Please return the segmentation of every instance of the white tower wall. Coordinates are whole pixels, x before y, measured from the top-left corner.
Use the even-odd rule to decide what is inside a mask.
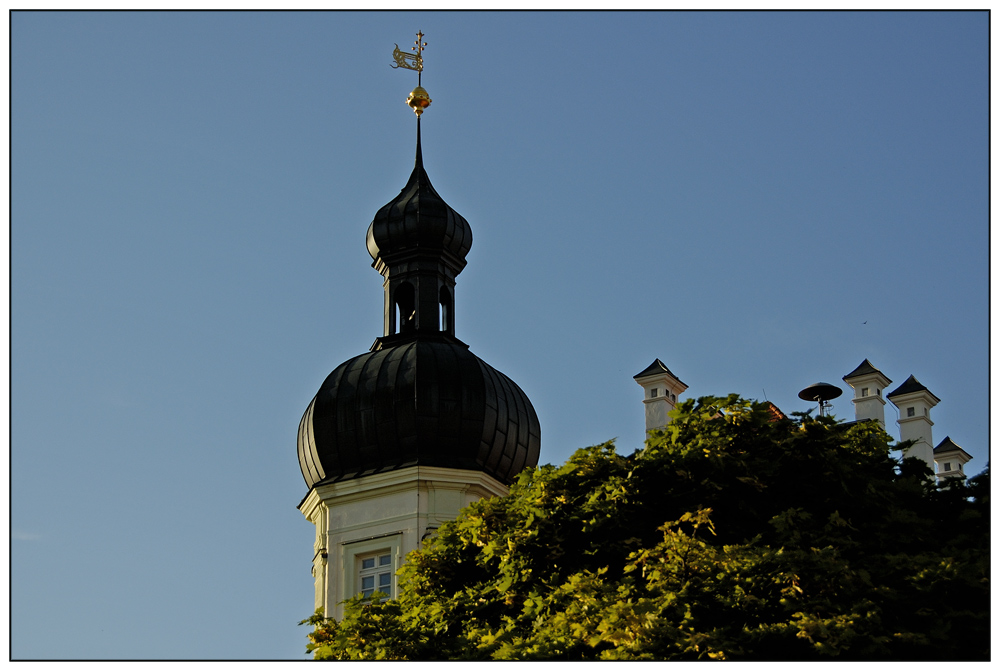
[[[935,469],[932,444],[932,430],[933,422],[922,417],[907,419],[902,417],[899,421],[901,443],[911,440],[916,441],[912,446],[904,450],[904,456],[910,458],[918,458],[924,461],[933,473]]]
[[[929,412],[940,400],[922,385],[911,375],[901,387],[889,394],[888,398],[899,410],[899,425],[901,442],[912,440],[916,442],[912,446],[904,450],[904,457],[918,458],[924,461],[932,473],[936,470],[933,449],[932,421]]]
[[[675,406],[679,397],[688,387],[675,376],[667,368],[660,360],[656,359],[650,366],[634,378],[644,391],[644,406],[646,431],[665,428],[669,423],[670,419],[668,414]]]
[[[885,404],[884,391],[892,381],[871,364],[866,358],[855,370],[842,378],[850,385],[854,391],[853,403],[855,407],[855,417],[856,421],[875,420],[885,429],[885,417],[884,408]]]
[[[398,594],[396,571],[401,567],[407,553],[420,548],[424,538],[430,536],[442,523],[455,519],[462,508],[479,499],[507,494],[508,488],[484,472],[421,466],[416,466],[314,487],[299,507],[304,516],[316,526],[313,565],[315,584],[315,608],[320,609],[329,617],[343,618],[343,601],[361,592],[361,563],[364,558],[390,556],[391,564],[384,569],[391,572],[391,597]]]

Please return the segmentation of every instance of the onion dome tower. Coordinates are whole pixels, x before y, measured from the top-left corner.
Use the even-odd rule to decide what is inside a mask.
[[[384,277],[384,334],[376,339],[369,352],[349,359],[331,372],[305,411],[298,430],[298,460],[309,492],[298,508],[316,527],[313,568],[316,585],[316,606],[335,618],[342,615],[341,601],[360,593],[396,594],[395,573],[406,553],[414,549],[443,522],[454,518],[462,507],[480,498],[504,494],[521,470],[538,465],[541,426],[527,395],[510,379],[474,355],[455,334],[455,284],[472,244],[472,228],[434,189],[422,163],[420,116],[432,101],[419,83],[406,101],[418,116],[415,166],[401,193],[377,211],[367,231],[367,248],[376,270]],[[416,55],[395,51],[396,66],[422,71],[422,33],[418,33]]]

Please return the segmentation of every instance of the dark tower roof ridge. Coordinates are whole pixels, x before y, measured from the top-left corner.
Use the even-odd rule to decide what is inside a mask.
[[[891,380],[881,371],[872,365],[866,357],[863,362],[856,367],[853,371],[842,377],[842,379],[846,381],[853,378],[872,373],[876,373],[882,376],[891,383]]]
[[[937,402],[941,401],[911,374],[899,387],[885,395],[890,399],[894,397],[921,391],[926,391]]]
[[[963,454],[971,461],[972,457],[966,451],[949,438],[951,436],[947,436],[933,450],[934,455],[937,456],[947,453],[954,452],[959,452]]]
[[[649,366],[632,378],[638,380],[638,379],[659,374],[666,373],[673,377],[683,384],[684,384],[660,359],[656,358]]]

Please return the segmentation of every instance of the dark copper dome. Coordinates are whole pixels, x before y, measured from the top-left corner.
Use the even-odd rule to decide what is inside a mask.
[[[527,396],[515,383],[471,353],[466,345],[448,336],[412,338],[383,348],[354,358],[340,365],[328,376],[300,422],[298,441],[299,464],[308,486],[417,465],[484,471],[508,485],[524,467],[537,465],[540,445],[540,428],[537,416]]]
[[[419,122],[415,168],[399,196],[378,211],[367,232],[367,246],[377,270],[384,276],[384,330],[369,352],[341,364],[327,378],[301,418],[298,436],[298,457],[302,473],[308,486],[418,465],[482,471],[509,485],[523,468],[537,466],[540,444],[540,427],[536,413],[524,392],[511,380],[472,354],[466,345],[455,337],[455,278],[462,270],[472,242],[471,226],[435,192],[422,165]]]

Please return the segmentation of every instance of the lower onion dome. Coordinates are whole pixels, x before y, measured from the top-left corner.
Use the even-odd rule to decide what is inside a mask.
[[[464,343],[447,336],[415,338],[359,356],[342,363],[329,375],[303,415],[298,431],[298,455],[302,475],[310,488],[322,482],[333,482],[418,465],[483,471],[509,486],[521,470],[538,464],[541,425],[527,395],[513,381],[472,354]]]

